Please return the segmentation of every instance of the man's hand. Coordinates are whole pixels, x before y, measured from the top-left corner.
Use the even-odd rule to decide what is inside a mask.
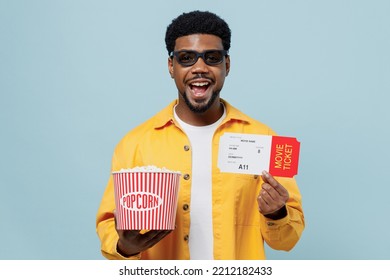
[[[289,197],[288,191],[276,180],[274,178],[272,175],[265,171],[263,171],[262,178],[264,182],[262,185],[262,188],[257,199],[258,204],[260,213],[267,216],[277,214],[279,210],[284,210],[285,205]]]
[[[117,249],[119,253],[126,257],[130,256],[135,255],[152,247],[161,240],[173,230],[151,230],[143,234],[138,230],[117,230],[119,238],[117,245]],[[115,229],[116,227],[116,216],[114,211],[115,221]]]

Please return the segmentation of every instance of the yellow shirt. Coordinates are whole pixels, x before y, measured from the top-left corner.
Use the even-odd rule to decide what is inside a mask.
[[[253,175],[226,173],[221,173],[217,166],[219,138],[226,132],[271,135],[276,135],[269,127],[247,116],[223,100],[226,110],[226,117],[215,132],[212,143],[212,213],[214,244],[214,259],[265,259],[264,241],[272,248],[278,250],[291,250],[299,239],[304,228],[304,217],[301,204],[301,197],[297,184],[293,178],[275,178],[289,191],[289,199],[286,206],[287,210],[287,216],[279,220],[270,220],[259,213],[256,199],[261,188],[262,181],[261,176]],[[153,247],[130,259],[190,259],[190,255],[188,241],[190,237],[190,212],[191,182],[191,147],[188,139],[175,120],[173,114],[173,108],[178,101],[174,101],[170,105],[153,117],[128,133],[119,143],[115,149],[112,160],[112,171],[139,166],[153,165],[179,171],[183,174],[180,180],[179,198],[176,219],[176,229]],[[126,259],[115,250],[118,238],[114,223],[113,212],[115,208],[113,182],[111,175],[98,211],[96,224],[98,235],[101,241],[101,252],[107,259]]]

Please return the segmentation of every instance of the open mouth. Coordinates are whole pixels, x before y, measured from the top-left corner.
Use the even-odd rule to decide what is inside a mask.
[[[190,84],[190,88],[193,93],[195,97],[204,97],[210,85],[210,83],[208,82],[194,82]]]

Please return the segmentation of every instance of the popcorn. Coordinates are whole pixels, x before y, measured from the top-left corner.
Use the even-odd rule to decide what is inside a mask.
[[[116,172],[159,172],[178,173],[182,173],[179,171],[172,171],[164,167],[160,168],[153,165],[149,165],[145,166],[137,166],[133,168],[126,168],[128,169],[123,168]]]

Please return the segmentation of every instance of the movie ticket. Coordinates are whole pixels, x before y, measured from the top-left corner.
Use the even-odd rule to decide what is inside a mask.
[[[218,160],[218,166],[221,172],[237,173],[242,174],[261,174],[264,169],[274,176],[288,177],[292,177],[298,173],[298,164],[300,145],[296,138],[288,137],[264,135],[252,134],[230,133],[226,133],[221,136],[220,140]]]

